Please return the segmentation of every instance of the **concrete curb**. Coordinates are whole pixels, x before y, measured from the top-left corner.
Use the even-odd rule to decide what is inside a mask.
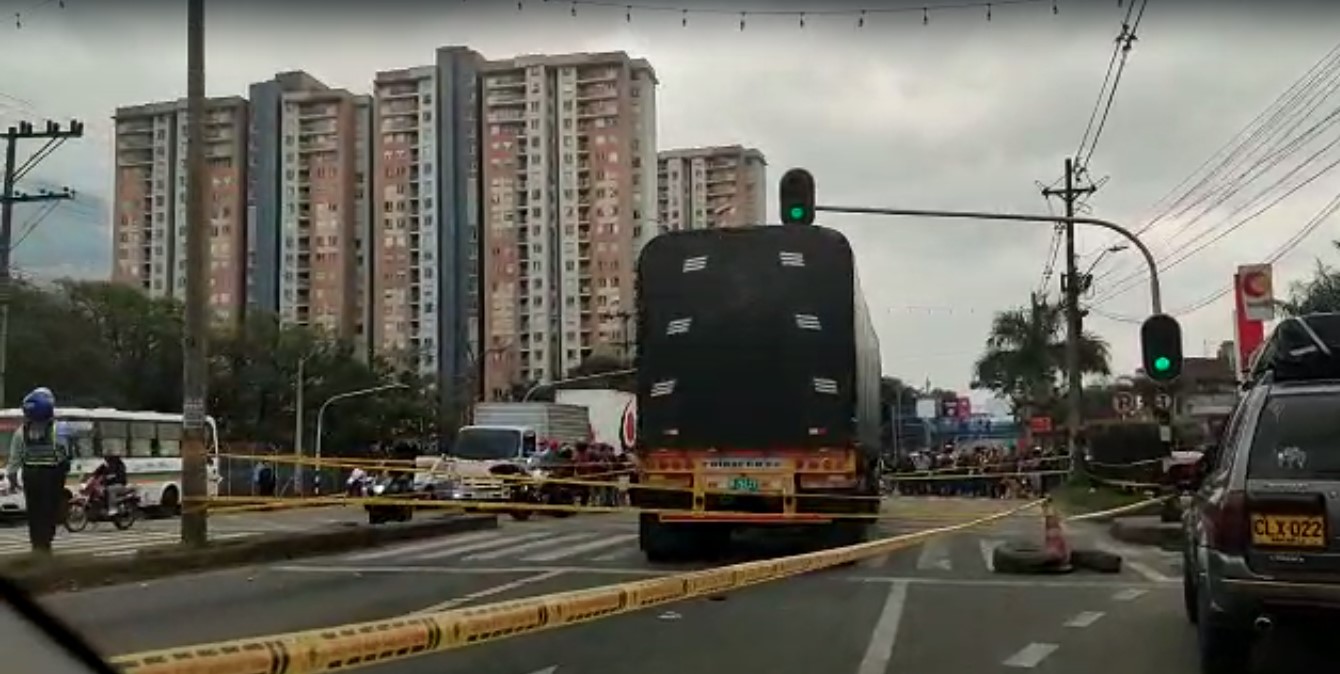
[[[1184,542],[1181,523],[1168,523],[1141,518],[1120,518],[1112,522],[1109,531],[1112,538],[1129,544],[1153,546],[1168,550],[1182,550]]]
[[[47,563],[39,563],[29,557],[0,566],[0,572],[32,593],[39,594],[131,582],[181,574],[294,559],[380,546],[385,544],[497,528],[497,517],[493,515],[452,515],[445,517],[407,523],[372,526],[361,524],[350,527],[321,529],[305,534],[281,533],[215,542],[202,549],[193,549],[178,545],[144,549],[126,557],[109,558],[84,555],[57,556]]]

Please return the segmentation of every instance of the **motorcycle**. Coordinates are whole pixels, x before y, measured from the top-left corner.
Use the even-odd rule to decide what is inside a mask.
[[[412,475],[388,475],[374,481],[367,490],[367,495],[372,498],[406,498],[414,494]],[[364,507],[368,514],[368,521],[371,526],[391,521],[404,522],[412,519],[413,507],[406,505],[379,505],[369,504]]]
[[[71,533],[83,531],[90,523],[109,521],[119,530],[126,530],[132,527],[140,513],[141,498],[136,488],[132,486],[124,486],[109,507],[101,478],[89,478],[82,484],[78,494],[72,496],[67,505],[64,520],[64,527]]]

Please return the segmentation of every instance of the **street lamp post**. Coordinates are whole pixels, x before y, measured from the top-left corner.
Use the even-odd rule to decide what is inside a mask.
[[[327,409],[331,404],[340,400],[370,395],[389,390],[409,388],[403,383],[394,383],[368,388],[351,391],[334,395],[327,399],[320,407],[318,411],[315,434],[314,471],[317,477],[318,483],[321,475],[322,442],[324,415]]]
[[[301,462],[304,454],[304,423],[305,363],[315,354],[309,353],[300,357],[297,363],[297,370],[295,378],[295,422],[294,451],[297,462],[294,467],[294,479],[297,491],[301,496],[306,496],[305,469]]]

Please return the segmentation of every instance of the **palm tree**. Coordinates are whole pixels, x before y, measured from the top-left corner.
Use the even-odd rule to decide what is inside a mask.
[[[984,353],[976,362],[974,388],[987,388],[1011,401],[1015,414],[1021,417],[1030,417],[1032,410],[1047,406],[1058,397],[1058,386],[1065,367],[1065,313],[1062,306],[1051,303],[1045,296],[1033,293],[1028,306],[997,313],[994,318]],[[1086,374],[1110,374],[1108,345],[1096,335],[1083,333],[1080,342],[1080,368]]]

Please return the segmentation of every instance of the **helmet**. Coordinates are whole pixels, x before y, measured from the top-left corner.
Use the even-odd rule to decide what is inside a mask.
[[[35,389],[24,397],[21,405],[24,418],[30,421],[47,421],[53,418],[54,414],[55,402],[54,396],[49,388],[41,387]]]

